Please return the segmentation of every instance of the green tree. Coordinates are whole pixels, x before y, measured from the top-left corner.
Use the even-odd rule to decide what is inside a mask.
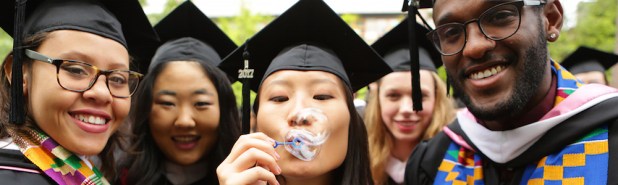
[[[12,49],[13,44],[13,40],[5,31],[1,30],[0,31],[0,58],[3,59]],[[0,60],[0,65],[3,61],[4,60]]]
[[[549,49],[553,59],[560,62],[567,56],[574,51],[581,45],[592,47],[601,50],[609,52],[613,52],[615,43],[616,19],[616,14],[617,0],[594,0],[587,2],[582,2],[578,5],[577,24],[572,28],[561,32],[560,37],[556,42],[549,45]]]
[[[229,36],[231,40],[235,42],[238,45],[242,45],[245,41],[251,37],[267,24],[272,21],[275,17],[252,13],[250,10],[243,5],[240,7],[240,11],[239,15],[232,17],[226,17],[214,18],[215,23]],[[236,99],[237,104],[240,108],[242,101],[242,83],[238,82],[234,82],[232,86]],[[256,96],[255,92],[251,91],[251,102],[253,102]],[[261,79],[253,79],[252,83],[260,83],[256,81]]]

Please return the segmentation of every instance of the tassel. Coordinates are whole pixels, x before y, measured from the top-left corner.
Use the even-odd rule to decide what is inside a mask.
[[[447,97],[451,97],[450,92],[450,79],[447,74],[446,85],[446,89],[447,87],[446,92]]]
[[[408,11],[409,4],[409,0],[404,0],[403,3],[402,10],[400,11],[404,12]]]
[[[23,81],[22,78],[22,62],[24,57],[22,44],[23,28],[25,23],[25,19],[26,5],[27,0],[16,0],[15,7],[14,29],[13,34],[14,40],[13,55],[13,59],[11,81],[11,92],[10,90],[11,100],[9,122],[18,125],[22,125],[25,121],[25,115],[23,105],[25,103],[24,101],[22,85]]]
[[[415,22],[416,22],[415,18],[418,10],[417,7],[417,0],[413,0],[408,9],[408,25],[410,56],[411,61],[410,66],[411,64],[412,85],[413,111],[423,111],[422,104],[422,96],[420,88],[420,79],[419,64],[420,66],[417,38],[415,27]]]
[[[250,55],[248,49],[249,40],[245,44],[244,51],[242,56],[244,61],[244,69],[239,70],[239,79],[242,79],[242,85],[243,83],[242,92],[242,134],[249,134],[251,129],[250,128],[251,111],[250,110],[250,82],[253,77],[253,71],[255,70],[249,68],[249,61]]]

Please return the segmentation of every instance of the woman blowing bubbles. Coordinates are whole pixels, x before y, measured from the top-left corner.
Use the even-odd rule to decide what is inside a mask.
[[[258,94],[254,108],[257,115],[256,133],[241,136],[232,149],[230,154],[217,169],[220,184],[251,184],[261,182],[272,184],[372,184],[367,146],[367,137],[364,124],[356,112],[352,103],[352,92],[391,71],[378,55],[322,1],[303,0],[297,3],[224,60],[220,67],[235,76],[244,66],[242,54],[246,50],[249,54],[249,68],[255,68],[252,85],[252,90],[257,90]]]

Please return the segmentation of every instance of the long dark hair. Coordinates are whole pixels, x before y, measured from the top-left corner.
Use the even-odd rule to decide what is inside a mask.
[[[372,185],[374,184],[371,173],[368,146],[368,137],[365,125],[362,119],[356,110],[353,101],[353,94],[351,88],[346,85],[342,85],[345,92],[345,99],[348,109],[350,117],[348,141],[348,144],[345,158],[341,166],[340,166],[333,171],[333,176],[335,180],[332,184],[351,185]],[[253,109],[257,115],[259,108],[259,98],[256,98]],[[259,92],[257,96],[259,97]]]
[[[5,78],[6,74],[2,67],[0,71],[0,76],[3,77],[0,81],[0,106],[2,110],[0,110],[0,138],[10,137],[8,130],[9,128],[16,130],[27,128],[40,129],[34,120],[31,115],[26,115],[26,120],[24,124],[19,126],[9,122],[10,105],[12,101],[9,92],[12,87],[9,80]],[[120,135],[119,130],[111,135],[103,150],[97,155],[101,162],[100,170],[108,180],[115,179],[117,176],[114,149],[118,147],[120,143]],[[38,50],[40,46],[46,39],[50,32],[41,32],[26,38],[24,43],[25,47],[24,49]],[[30,73],[34,72],[31,66],[33,61],[29,59],[25,59],[22,64],[28,69]],[[24,112],[28,113],[28,102],[24,102]],[[14,87],[22,88],[22,84],[18,84]],[[2,66],[7,65],[5,62]],[[11,57],[10,53],[7,57]],[[31,83],[28,83],[30,88]]]
[[[149,118],[152,108],[152,93],[155,81],[157,77],[170,62],[165,62],[156,66],[145,76],[133,97],[133,101],[129,118],[131,128],[130,147],[128,150],[128,175],[126,179],[127,184],[157,184],[161,182],[165,182],[163,160],[165,157],[154,141],[150,131]],[[239,114],[229,79],[226,74],[213,65],[207,62],[198,62],[215,87],[218,95],[220,114],[220,120],[218,130],[218,138],[213,151],[210,151],[205,158],[209,160],[208,165],[207,178],[209,178],[209,184],[218,184],[216,173],[216,168],[227,156],[241,133],[240,127]]]

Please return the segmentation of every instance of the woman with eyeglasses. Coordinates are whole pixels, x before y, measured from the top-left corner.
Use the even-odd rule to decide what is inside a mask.
[[[119,184],[158,184],[162,185],[217,184],[216,168],[228,155],[234,143],[240,135],[240,126],[239,115],[231,85],[227,75],[216,66],[223,56],[234,50],[236,46],[219,28],[190,1],[186,1],[159,22],[155,28],[162,41],[166,41],[156,51],[146,74],[133,99],[132,110],[129,116],[132,136],[129,141],[131,146],[127,152],[128,156],[123,163],[123,173]]]
[[[136,90],[141,74],[130,70],[131,61],[129,52],[154,42],[158,39],[148,24],[146,17],[137,1],[119,1],[49,0],[28,2],[26,11],[23,7],[17,8],[15,26],[17,31],[13,33],[13,23],[2,22],[2,28],[13,35],[16,40],[24,40],[5,59],[3,65],[0,93],[1,110],[0,123],[0,183],[5,184],[108,184],[116,176],[113,151],[117,137],[117,130],[123,123],[129,112],[132,94]],[[89,156],[98,156],[102,162],[102,166],[95,166],[89,161]],[[1,11],[4,18],[12,18],[13,11]],[[4,1],[1,7],[14,7],[14,1]],[[23,109],[24,114],[18,113]]]

